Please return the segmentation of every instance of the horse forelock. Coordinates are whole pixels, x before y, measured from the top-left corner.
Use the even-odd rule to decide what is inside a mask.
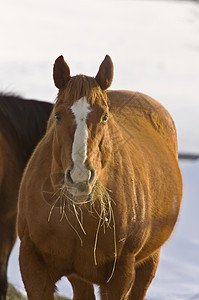
[[[87,98],[87,102],[92,105],[95,103],[96,99],[102,99],[106,101],[107,101],[107,99],[106,92],[102,91],[102,90],[96,81],[95,78],[87,76],[81,74],[73,77],[69,80],[65,88],[59,91],[58,97],[57,98],[57,102],[66,103],[71,106],[72,106],[74,102],[78,101],[80,98],[85,97]]]

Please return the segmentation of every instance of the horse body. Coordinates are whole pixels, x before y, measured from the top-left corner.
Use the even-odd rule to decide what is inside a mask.
[[[11,251],[16,239],[16,226],[17,204],[17,199],[19,186],[23,170],[27,161],[40,138],[43,136],[46,128],[48,117],[52,108],[51,104],[43,102],[31,100],[28,101],[16,96],[2,94],[0,97],[0,241],[1,239],[0,248],[0,299],[6,299],[7,281],[7,269],[8,259]]]
[[[110,85],[112,77],[110,57],[106,57],[95,79],[91,79],[80,74],[75,80],[69,76],[69,69],[60,56],[54,65],[54,78],[56,86],[60,89],[54,109],[50,117],[46,134],[37,147],[25,171],[20,189],[19,198],[18,232],[21,240],[20,255],[20,263],[23,281],[30,299],[53,299],[54,285],[62,276],[67,276],[72,285],[75,299],[94,299],[92,283],[100,285],[101,299],[144,299],[148,287],[155,274],[159,259],[160,247],[169,237],[176,222],[180,206],[182,187],[181,177],[177,161],[177,147],[175,126],[168,112],[158,103],[147,95],[125,91],[104,91]],[[84,86],[89,82],[90,92],[96,88],[94,99],[90,101]],[[86,122],[88,130],[83,132],[84,122]],[[81,140],[81,149],[75,147]],[[80,92],[75,95],[77,89],[79,84]],[[78,103],[82,104],[78,111]],[[71,90],[73,97],[69,97]]]

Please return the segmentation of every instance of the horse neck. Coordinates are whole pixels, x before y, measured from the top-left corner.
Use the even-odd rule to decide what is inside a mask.
[[[106,174],[108,174],[107,179],[108,181],[109,175],[114,177],[115,179],[117,176],[118,170],[126,175],[130,175],[128,162],[129,152],[128,144],[123,135],[121,129],[117,124],[112,115],[112,117],[108,126],[108,134],[109,136],[108,143],[106,151],[110,152],[109,153],[107,164],[102,171],[102,177],[106,178]],[[130,159],[129,162],[131,164]]]
[[[21,143],[24,150],[24,156],[25,160],[28,160],[34,149],[40,140],[43,138],[46,131],[47,123],[48,119],[52,106],[50,103],[48,107],[45,103],[39,103],[35,101],[33,104],[32,109],[30,108],[31,120],[28,121],[24,130],[23,134],[18,134]]]

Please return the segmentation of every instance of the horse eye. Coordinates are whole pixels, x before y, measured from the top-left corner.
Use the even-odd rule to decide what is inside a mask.
[[[56,114],[55,112],[55,116],[57,121],[61,121],[62,120],[61,115],[61,114],[57,112]]]
[[[108,114],[106,112],[102,118],[102,122],[105,122],[103,123],[107,122],[108,118]]]

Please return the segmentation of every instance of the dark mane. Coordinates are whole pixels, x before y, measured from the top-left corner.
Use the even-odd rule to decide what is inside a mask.
[[[71,105],[76,101],[82,97],[85,95],[89,103],[93,104],[97,98],[102,97],[106,97],[106,93],[102,91],[95,78],[87,76],[81,74],[70,78],[65,88],[59,91],[58,97],[60,101],[64,100],[67,95],[67,102],[70,106]]]
[[[18,96],[10,94],[6,94],[0,93],[0,125],[1,131],[7,139],[7,130],[6,126],[10,127],[11,134],[16,137],[24,150],[25,159],[27,160],[32,152],[39,139],[41,139],[45,132],[48,119],[53,105],[49,103],[40,101],[32,100],[26,100]]]

